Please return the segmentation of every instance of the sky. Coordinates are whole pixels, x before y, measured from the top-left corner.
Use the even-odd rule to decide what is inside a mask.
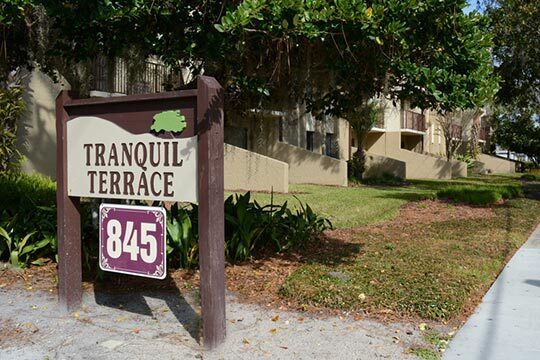
[[[478,8],[478,1],[476,0],[468,0],[469,6],[465,9],[465,13],[468,13]]]

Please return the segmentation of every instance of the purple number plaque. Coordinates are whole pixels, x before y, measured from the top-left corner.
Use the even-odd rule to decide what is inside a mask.
[[[112,204],[101,204],[100,209],[100,215],[99,262],[101,270],[152,278],[164,279],[166,275],[166,241],[165,237],[166,231],[166,214],[164,209],[160,207],[136,206]]]

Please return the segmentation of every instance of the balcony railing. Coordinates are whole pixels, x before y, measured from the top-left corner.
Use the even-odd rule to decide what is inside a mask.
[[[133,94],[156,93],[166,91],[171,89],[176,80],[169,67],[161,64],[150,62],[145,62],[141,68],[136,69],[130,68],[123,58],[109,59],[102,57],[97,57],[92,64],[92,72],[93,76],[91,86],[91,90],[113,93],[119,93],[129,95]]]
[[[463,135],[463,126],[455,124],[451,124],[450,132],[451,134],[452,139],[462,139]]]
[[[481,128],[480,127],[478,136],[479,140],[483,141],[487,141],[487,138],[488,134],[485,128]]]
[[[426,120],[424,115],[408,110],[404,110],[403,112],[402,129],[406,129],[413,130],[421,132],[426,132]]]

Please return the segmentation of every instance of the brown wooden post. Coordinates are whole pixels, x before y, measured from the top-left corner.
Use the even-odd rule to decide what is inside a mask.
[[[209,349],[215,348],[224,340],[226,333],[225,304],[224,246],[224,174],[223,96],[222,88],[214,78],[201,76],[197,79],[197,131],[199,138],[198,146],[199,198],[199,215],[198,219],[199,239],[200,284],[204,346]]]
[[[68,197],[67,178],[67,126],[68,114],[63,106],[72,100],[72,94],[63,90],[56,99],[56,129],[57,151],[57,168],[56,172],[57,188],[57,217],[58,265],[59,300],[69,311],[80,306],[82,297],[82,274],[80,228],[79,197]]]

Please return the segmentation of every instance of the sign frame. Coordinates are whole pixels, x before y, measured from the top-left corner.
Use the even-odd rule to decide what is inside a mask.
[[[223,103],[224,91],[218,82],[212,77],[198,76],[196,89],[151,94],[104,98],[78,99],[78,94],[70,91],[61,91],[56,100],[57,182],[57,207],[58,273],[59,302],[69,311],[80,308],[82,297],[82,276],[80,206],[80,197],[68,196],[67,145],[67,123],[72,119],[82,116],[94,116],[106,119],[138,132],[149,132],[152,115],[165,110],[181,109],[186,116],[187,127],[178,137],[186,137],[197,136],[198,212],[200,284],[202,317],[204,347],[211,349],[223,342],[226,332],[225,301],[224,202],[224,165],[223,161],[224,145]]]

